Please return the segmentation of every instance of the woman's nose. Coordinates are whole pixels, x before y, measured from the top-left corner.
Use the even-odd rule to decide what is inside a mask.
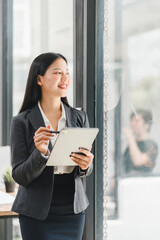
[[[64,81],[68,80],[68,76],[66,74],[62,74],[62,80]]]

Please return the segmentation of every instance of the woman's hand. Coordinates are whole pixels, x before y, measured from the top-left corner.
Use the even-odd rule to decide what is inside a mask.
[[[51,133],[50,134],[50,130],[51,126],[49,125],[46,127],[40,127],[35,133],[34,137],[33,137],[36,148],[43,154],[46,155],[46,154],[48,150],[49,141],[53,138],[50,138],[55,134]]]
[[[80,152],[84,154],[85,154],[85,156],[77,153],[72,153],[70,156],[73,161],[79,165],[79,166],[82,170],[86,170],[91,164],[93,160],[94,156],[91,152],[90,153],[92,146],[89,150],[85,150],[87,149],[80,148]]]

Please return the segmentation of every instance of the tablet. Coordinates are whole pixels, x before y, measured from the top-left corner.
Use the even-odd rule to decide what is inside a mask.
[[[60,131],[47,162],[47,166],[73,166],[78,165],[74,162],[73,162],[71,158],[70,159],[71,152],[79,152],[79,147],[87,149],[90,149],[98,133],[99,129],[97,128],[65,128]]]

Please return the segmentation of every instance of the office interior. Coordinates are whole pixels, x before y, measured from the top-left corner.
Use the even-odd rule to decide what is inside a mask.
[[[160,116],[159,106],[160,76],[160,40],[160,0],[154,0],[33,0],[0,0],[0,240],[21,240],[18,215],[11,212],[10,208],[16,192],[6,195],[3,174],[10,165],[11,160],[10,153],[10,128],[11,118],[18,114],[24,93],[28,71],[31,63],[36,56],[44,52],[57,52],[63,54],[67,59],[72,81],[68,95],[70,105],[87,112],[89,118],[90,126],[99,128],[99,133],[94,143],[92,151],[94,155],[94,169],[91,175],[87,179],[87,193],[90,204],[86,212],[86,219],[83,240],[160,240],[159,226],[160,203],[160,166],[159,157],[160,142],[159,138],[160,126],[159,122]],[[148,139],[156,144],[156,151],[153,156],[150,149],[146,150],[146,155],[150,151],[151,168],[143,167],[139,171],[125,172],[124,159],[125,152],[129,144],[126,134],[126,129],[133,131],[131,113],[137,114],[139,109],[150,112],[152,116],[150,123],[151,127],[148,133]]]

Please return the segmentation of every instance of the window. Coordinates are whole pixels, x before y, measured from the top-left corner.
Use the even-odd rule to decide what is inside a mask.
[[[160,50],[159,39],[160,41],[160,3],[158,0],[132,1],[124,0],[120,1],[118,0],[114,1],[108,0],[108,15],[104,17],[108,19],[108,27],[107,34],[108,40],[105,44],[104,47],[108,57],[108,65],[104,65],[108,75],[107,79],[108,83],[107,109],[108,119],[108,148],[107,152],[108,160],[108,194],[108,228],[108,239],[138,239],[159,239],[158,221],[159,209],[158,202],[160,199],[160,195],[157,190],[160,186],[160,174],[159,153],[160,145],[159,134],[160,128],[159,121],[160,117],[159,108],[159,96],[160,86],[159,82],[160,74],[159,68]]]
[[[26,82],[29,69],[31,63],[35,57],[44,52],[57,52],[63,54],[67,58],[70,72],[72,79],[73,79],[73,1],[58,0],[36,1],[15,0],[13,7],[13,21],[14,19],[13,32],[13,115],[17,114],[20,108],[23,99]],[[71,105],[73,105],[73,81],[72,82],[68,96],[68,98]]]

